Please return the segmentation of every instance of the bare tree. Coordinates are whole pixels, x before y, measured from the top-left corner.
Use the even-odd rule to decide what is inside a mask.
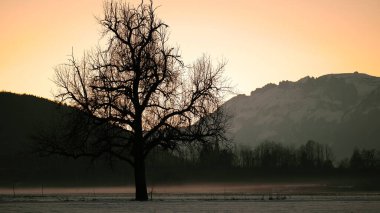
[[[60,88],[57,97],[63,102],[78,109],[83,116],[79,120],[87,122],[77,122],[78,127],[69,127],[65,132],[67,137],[44,138],[44,152],[76,157],[86,156],[95,157],[109,155],[128,162],[134,168],[136,193],[136,200],[148,200],[145,172],[145,158],[153,148],[175,149],[182,145],[198,143],[207,143],[223,139],[226,125],[226,118],[219,108],[224,94],[229,89],[222,75],[226,63],[220,63],[214,67],[210,58],[203,56],[190,66],[185,66],[176,48],[171,47],[168,43],[168,25],[158,19],[152,1],[148,4],[142,3],[135,7],[125,3],[111,2],[104,3],[104,17],[98,19],[103,30],[102,37],[108,42],[103,48],[99,47],[78,60],[72,56],[68,63],[57,67],[55,83]],[[79,133],[79,139],[71,140],[73,134],[76,139]]]

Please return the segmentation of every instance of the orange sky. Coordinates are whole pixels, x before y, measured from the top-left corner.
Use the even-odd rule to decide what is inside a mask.
[[[155,5],[159,5],[158,14],[170,27],[170,43],[179,46],[185,62],[189,64],[204,53],[211,55],[216,60],[224,59],[228,61],[226,73],[239,93],[247,93],[270,82],[277,83],[281,80],[297,80],[307,75],[318,76],[329,73],[352,72],[356,70],[380,77],[380,0],[232,0],[156,0]],[[55,85],[51,82],[54,74],[53,67],[65,62],[73,46],[75,55],[81,56],[85,50],[89,49],[98,43],[100,28],[93,16],[102,14],[102,0],[0,0],[0,90],[32,94],[52,99],[51,91],[55,89]]]

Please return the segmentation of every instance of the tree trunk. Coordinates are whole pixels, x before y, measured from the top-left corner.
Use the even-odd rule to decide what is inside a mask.
[[[145,164],[145,160],[143,155],[139,155],[139,154],[135,156],[135,164],[134,168],[135,180],[135,199],[138,201],[147,201],[148,199],[147,188],[146,183]]]

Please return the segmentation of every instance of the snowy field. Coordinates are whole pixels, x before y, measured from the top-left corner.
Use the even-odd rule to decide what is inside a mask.
[[[376,194],[356,195],[294,195],[290,196],[280,195],[270,195],[224,194],[215,195],[211,194],[183,194],[185,195],[173,194],[157,195],[152,201],[144,202],[140,202],[132,201],[132,195],[122,195],[118,194],[110,195],[76,195],[25,196],[1,196],[0,201],[0,212],[5,213],[28,213],[51,212],[58,213],[117,212],[232,212],[327,212],[380,212],[380,195]]]
[[[133,201],[133,188],[124,187],[104,188],[65,188],[61,189],[51,188],[14,189],[0,189],[0,213],[43,213],[47,212],[60,213],[88,213],[93,212],[98,213],[105,212],[109,213],[118,212],[232,212],[330,212],[380,212],[380,192],[351,192],[323,190],[317,185],[233,185],[227,186],[215,185],[201,186],[187,185],[189,186],[163,187],[153,187],[152,200],[145,202]]]

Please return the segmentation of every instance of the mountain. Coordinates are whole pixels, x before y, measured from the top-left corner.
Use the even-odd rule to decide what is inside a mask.
[[[373,148],[380,149],[380,78],[359,73],[326,75],[317,78],[305,77],[295,82],[285,81],[275,84],[269,84],[252,92],[250,96],[239,95],[227,101],[223,106],[231,116],[231,126],[230,133],[237,144],[253,146],[267,140],[274,141],[297,146],[311,140],[330,145],[338,160],[351,155],[354,148]],[[44,184],[63,185],[119,185],[133,182],[132,170],[125,162],[113,162],[113,169],[109,168],[107,159],[102,159],[92,162],[88,159],[73,159],[55,156],[41,157],[35,152],[36,142],[32,137],[43,131],[47,131],[61,122],[67,112],[74,109],[42,98],[29,95],[22,95],[5,92],[0,92],[0,186],[11,187],[13,183],[17,186],[24,186]],[[190,180],[205,176],[201,171],[195,172],[193,165],[181,160],[172,155],[163,155],[158,153],[156,157],[152,157],[147,164],[148,178],[161,181],[182,179]]]
[[[317,78],[305,77],[295,82],[283,81],[278,84],[269,84],[252,92],[250,96],[242,95],[235,96],[223,105],[232,117],[230,133],[237,144],[253,146],[266,140],[280,142],[291,145],[298,145],[310,140],[330,145],[333,151],[338,159],[349,156],[354,148],[380,148],[380,78],[356,72],[343,74],[329,74]]]

